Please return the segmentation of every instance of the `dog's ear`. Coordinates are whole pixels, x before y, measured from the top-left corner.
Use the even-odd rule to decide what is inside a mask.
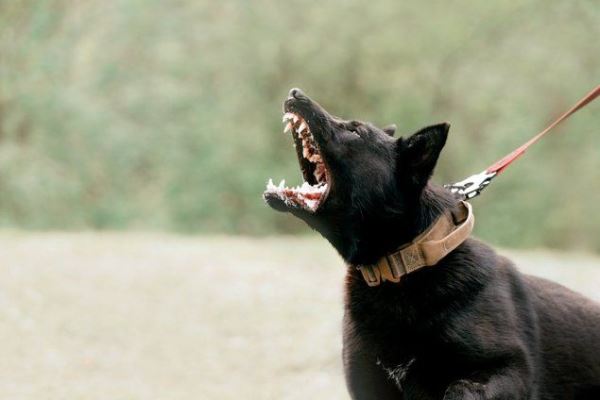
[[[392,137],[393,137],[396,131],[397,127],[395,124],[392,124],[387,126],[382,129],[386,134]]]
[[[442,149],[446,142],[450,125],[447,123],[442,123],[424,128],[415,133],[407,139],[398,139],[398,154],[400,166],[400,170],[410,183],[414,184],[418,189],[422,189],[427,183],[432,174]]]

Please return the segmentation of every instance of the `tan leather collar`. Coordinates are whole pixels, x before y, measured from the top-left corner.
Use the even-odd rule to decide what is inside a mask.
[[[383,281],[399,282],[402,276],[415,271],[423,267],[436,265],[440,260],[466,240],[472,231],[474,224],[474,217],[470,203],[461,201],[458,209],[452,212],[448,211],[438,218],[435,223],[409,243],[401,247],[395,252],[383,257],[374,265],[358,267],[368,286],[377,286]]]

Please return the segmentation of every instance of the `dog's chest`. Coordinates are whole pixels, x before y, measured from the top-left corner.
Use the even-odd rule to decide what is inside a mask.
[[[402,385],[405,380],[408,373],[411,367],[414,363],[416,359],[412,358],[407,361],[395,364],[394,366],[390,365],[385,365],[382,361],[378,359],[377,363],[386,373],[391,380],[402,390]]]

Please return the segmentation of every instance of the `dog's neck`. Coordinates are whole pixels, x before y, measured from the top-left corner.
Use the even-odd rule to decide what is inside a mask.
[[[447,210],[436,219],[434,223],[408,243],[403,244],[400,248],[381,257],[376,263],[369,265],[355,265],[361,272],[366,283],[370,286],[377,286],[386,281],[397,283],[406,275],[425,267],[433,266],[437,264],[467,239],[471,233],[474,225],[474,218],[471,204],[461,201],[459,206],[455,209]]]
[[[397,312],[408,314],[413,318],[423,310],[419,304],[424,293],[440,293],[439,304],[449,304],[465,292],[476,293],[492,273],[492,269],[485,264],[481,265],[478,260],[483,259],[492,260],[496,255],[492,249],[475,240],[467,239],[456,250],[451,252],[439,262],[439,266],[424,269],[424,273],[415,274],[407,279],[403,279],[397,284],[388,282],[375,290],[367,285],[361,271],[355,267],[359,265],[347,261],[348,269],[346,284],[347,295],[356,299],[350,300],[349,305],[367,299],[376,308],[382,310],[382,316],[386,319]],[[395,237],[395,241],[391,242],[389,251],[379,253],[383,256],[409,242],[426,230],[444,213],[456,209],[460,200],[444,189],[431,185],[426,188],[422,194],[417,212],[413,214],[413,225],[409,235]]]
[[[416,207],[417,211],[411,236],[415,237],[424,231],[429,227],[445,212],[453,209],[459,204],[459,200],[452,194],[444,188],[430,184],[423,191]],[[399,246],[403,243],[398,243],[395,245]]]
[[[405,244],[410,242],[434,223],[443,213],[456,208],[460,201],[446,190],[438,186],[428,185],[418,198],[412,199],[413,203],[402,206],[411,210],[410,214],[398,213],[391,207],[363,224],[359,228],[347,229],[350,232],[362,232],[358,239],[351,235],[339,236],[340,242],[332,243],[338,250],[348,265],[356,265],[373,264],[382,257],[396,250]]]

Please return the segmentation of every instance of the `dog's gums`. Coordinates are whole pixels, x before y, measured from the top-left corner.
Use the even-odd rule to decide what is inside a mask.
[[[303,117],[297,113],[289,112],[285,112],[283,117],[284,129],[284,133],[291,132],[294,142],[295,147],[301,146],[297,151],[301,171],[305,181],[300,185],[293,187],[286,187],[284,179],[276,186],[270,178],[265,191],[265,196],[271,196],[276,197],[284,202],[287,206],[294,207],[300,207],[308,211],[315,212],[325,199],[328,187],[328,176],[326,167],[321,154],[313,136],[309,125]]]

